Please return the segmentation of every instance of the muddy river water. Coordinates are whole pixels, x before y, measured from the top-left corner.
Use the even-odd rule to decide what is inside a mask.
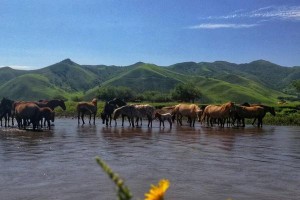
[[[52,131],[36,132],[21,131],[11,128],[0,128],[0,199],[7,200],[57,199],[62,200],[97,200],[101,199],[105,200],[116,199],[113,183],[95,162],[95,157],[99,156],[108,163],[115,172],[119,173],[134,195],[134,199],[143,199],[144,193],[148,191],[151,184],[155,184],[164,177],[170,180],[170,186],[164,199],[174,199],[190,200],[209,199],[213,200],[224,199],[262,199],[266,200],[283,199],[300,199],[300,127],[272,126],[265,126],[259,129],[249,125],[244,128],[206,128],[197,124],[195,128],[174,125],[171,130],[168,126],[160,129],[158,122],[154,122],[152,130],[144,125],[140,128],[130,128],[126,123],[123,129],[121,126],[105,127],[98,120],[96,125],[90,125],[78,126],[76,119],[57,119]]]

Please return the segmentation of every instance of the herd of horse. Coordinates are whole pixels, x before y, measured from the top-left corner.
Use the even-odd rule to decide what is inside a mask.
[[[143,119],[148,119],[148,127],[152,127],[152,121],[156,119],[160,121],[160,126],[164,126],[164,122],[168,121],[171,129],[175,119],[178,125],[182,125],[183,116],[186,119],[190,127],[194,127],[196,120],[202,123],[206,123],[209,128],[217,124],[222,127],[226,126],[238,126],[245,127],[245,119],[253,119],[253,126],[257,119],[257,127],[262,127],[263,123],[263,119],[268,112],[275,116],[275,111],[274,107],[260,104],[250,104],[246,103],[241,105],[237,105],[232,102],[228,102],[221,105],[208,105],[199,107],[198,105],[182,103],[174,106],[165,107],[158,109],[148,104],[128,104],[117,97],[112,100],[106,102],[100,115],[103,123],[110,127],[113,119],[116,127],[117,123],[117,119],[121,117],[122,121],[122,126],[124,126],[124,120],[127,118],[129,122],[129,127],[142,126]],[[56,99],[50,100],[30,101],[13,101],[7,98],[3,98],[0,103],[0,113],[1,127],[2,125],[2,118],[5,118],[5,126],[9,126],[10,119],[13,126],[15,117],[19,128],[23,128],[26,129],[31,123],[34,131],[35,130],[40,127],[46,126],[49,130],[51,126],[50,121],[54,122],[54,118],[55,114],[54,109],[60,106],[63,110],[67,110],[64,101]],[[95,98],[90,102],[79,102],[76,108],[77,112],[78,124],[80,124],[80,118],[83,124],[85,124],[84,118],[85,114],[89,116],[90,125],[93,117],[93,123],[95,124],[98,107],[97,106],[97,99]]]
[[[19,128],[23,128],[26,129],[31,123],[33,130],[36,130],[40,125],[41,129],[47,122],[47,129],[51,129],[50,121],[54,122],[55,113],[54,109],[59,106],[64,110],[66,110],[65,104],[63,100],[56,100],[58,99],[53,100],[27,101],[14,101],[7,98],[3,98],[0,103],[0,113],[1,127],[2,125],[2,119],[5,118],[5,127],[9,126],[10,118],[12,126],[14,126],[14,117],[16,120]],[[44,124],[43,122],[44,119]]]
[[[254,125],[257,119],[257,126],[262,127],[263,123],[263,119],[268,112],[274,116],[276,115],[274,107],[261,104],[250,104],[246,103],[241,105],[237,105],[232,102],[228,102],[222,105],[208,105],[200,107],[195,104],[186,104],[182,103],[174,106],[165,107],[158,109],[148,104],[127,104],[120,99],[116,98],[105,103],[103,110],[101,113],[102,123],[107,126],[111,126],[111,121],[114,120],[117,126],[117,120],[120,116],[122,119],[122,126],[124,126],[124,119],[127,117],[131,127],[142,125],[142,120],[143,118],[148,120],[148,127],[152,127],[152,121],[158,118],[160,125],[164,126],[164,122],[168,121],[171,128],[176,118],[177,124],[183,125],[182,120],[185,116],[190,127],[194,127],[197,119],[201,123],[207,123],[207,126],[213,126],[217,124],[223,128],[227,122],[227,126],[234,126],[245,127],[245,119],[254,119],[252,125]],[[97,109],[97,100],[95,99],[91,102],[82,102],[77,105],[78,117],[78,124],[80,124],[80,116],[83,124],[84,124],[84,114],[90,114],[90,119],[89,123],[91,123],[91,116],[94,115],[94,124],[95,122],[95,117]]]

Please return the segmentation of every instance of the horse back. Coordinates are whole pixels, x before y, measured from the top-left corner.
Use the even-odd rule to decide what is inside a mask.
[[[38,114],[39,116],[39,109],[40,109],[36,104],[32,103],[20,103],[18,104],[17,104],[15,109],[16,115],[22,118],[28,118],[37,117]]]

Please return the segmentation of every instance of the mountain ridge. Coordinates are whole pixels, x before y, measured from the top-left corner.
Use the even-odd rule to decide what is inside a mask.
[[[204,91],[203,96],[210,101],[215,101],[216,98],[222,99],[227,94],[226,100],[233,98],[244,100],[250,99],[268,101],[265,97],[268,93],[272,93],[269,102],[274,102],[278,96],[285,96],[283,92],[285,88],[290,87],[292,81],[300,78],[300,67],[286,67],[275,64],[265,60],[256,60],[249,63],[237,64],[225,61],[205,62],[184,62],[178,63],[168,66],[160,66],[142,62],[138,62],[128,66],[86,65],[81,65],[68,58],[46,67],[35,70],[18,70],[8,67],[0,68],[0,96],[4,96],[12,98],[21,98],[22,94],[15,95],[20,92],[29,93],[34,93],[33,88],[38,86],[29,84],[28,78],[33,82],[39,77],[45,92],[40,87],[38,95],[31,94],[31,98],[38,98],[60,96],[68,98],[75,93],[81,93],[84,95],[88,91],[97,91],[98,86],[123,86],[128,87],[137,92],[141,93],[147,91],[158,91],[164,93],[168,92],[175,87],[176,84],[192,81]],[[22,77],[22,81],[26,82],[27,86],[23,91],[18,89],[22,84],[18,77],[28,74],[34,75]],[[7,83],[11,84],[7,91]],[[43,77],[47,79],[40,79]]]

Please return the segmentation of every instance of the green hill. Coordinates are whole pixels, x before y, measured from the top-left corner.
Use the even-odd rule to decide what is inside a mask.
[[[96,86],[98,82],[99,83],[97,75],[85,69],[81,66],[76,63],[75,63],[69,59],[67,59],[60,62],[45,68],[43,68],[39,70],[35,70],[35,73],[38,74],[48,77],[50,83],[60,88],[69,92],[73,92],[87,90],[92,87]]]
[[[107,85],[118,86],[123,86],[131,88],[138,92],[151,91],[163,91],[165,92],[173,89],[176,84],[186,79],[183,75],[179,75],[173,72],[169,72],[164,68],[149,64],[141,64],[141,65],[133,67],[132,66],[130,70],[126,71],[103,83],[102,84],[103,86]]]
[[[191,62],[179,63],[166,67],[161,67],[156,65],[139,62],[129,66],[84,65],[80,65],[68,59],[66,59],[53,65],[37,70],[15,70],[8,67],[0,68],[0,96],[6,96],[15,99],[33,100],[51,98],[59,96],[67,98],[78,95],[87,97],[96,96],[99,87],[112,86],[122,86],[130,88],[138,93],[142,93],[146,91],[158,91],[162,93],[168,93],[179,83],[185,83],[191,81],[201,88],[203,96],[201,102],[213,102],[220,103],[231,100],[237,102],[262,102],[271,103],[277,102],[277,97],[287,95],[281,92],[290,87],[291,81],[300,79],[300,67],[283,67],[266,61],[260,60],[245,64],[237,64],[221,61],[217,61],[212,63],[204,62],[199,63]]]
[[[22,70],[16,70],[9,67],[2,67],[4,68],[0,68],[0,85],[1,85],[21,75],[28,73],[28,71]]]
[[[63,97],[67,95],[67,93],[61,89],[49,83],[49,79],[41,75],[33,74],[26,74],[24,75],[18,76],[18,77],[0,86],[0,96],[5,97],[7,97],[16,100],[31,100],[46,99],[50,99],[54,97]]]

